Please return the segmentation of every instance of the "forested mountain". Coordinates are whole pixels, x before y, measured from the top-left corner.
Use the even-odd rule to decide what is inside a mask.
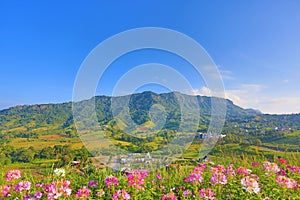
[[[0,137],[9,136],[31,137],[37,135],[51,133],[56,133],[60,134],[64,133],[71,134],[75,131],[72,112],[72,102],[56,104],[28,105],[18,106],[0,111]],[[113,118],[111,107],[111,102],[116,102],[117,107],[124,107],[123,102],[128,102],[131,117],[134,122],[138,124],[146,123],[150,119],[149,110],[153,104],[160,104],[165,109],[166,118],[165,129],[176,129],[180,121],[180,104],[177,99],[175,93],[168,93],[158,94],[151,92],[144,92],[126,96],[118,97],[98,96],[94,97],[97,115],[99,124],[104,125],[110,122]],[[226,124],[231,123],[256,123],[266,127],[290,127],[297,129],[300,125],[300,114],[284,115],[271,115],[263,114],[258,111],[250,109],[244,109],[235,105],[230,100],[226,100],[227,109],[226,120]],[[201,96],[196,97],[200,112],[200,123],[199,127],[206,128],[210,121],[211,97]],[[192,98],[192,96],[184,95],[184,98]],[[196,102],[189,101],[189,105]]]

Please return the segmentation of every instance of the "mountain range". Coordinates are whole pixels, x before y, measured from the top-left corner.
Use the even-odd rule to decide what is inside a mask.
[[[181,113],[180,106],[182,106],[174,92],[168,93],[157,94],[153,92],[146,91],[146,92],[117,97],[103,96],[96,96],[89,100],[78,103],[84,105],[84,102],[91,101],[95,102],[96,113],[99,124],[105,126],[113,120],[117,114],[118,119],[124,122],[128,116],[122,116],[122,112],[119,110],[125,107],[124,102],[128,104],[129,113],[132,120],[138,125],[143,125],[151,120],[158,124],[161,121],[159,117],[163,115],[165,122],[162,128],[167,129],[178,129],[181,117]],[[61,134],[65,133],[69,134],[73,133],[75,129],[72,108],[72,101],[65,103],[15,106],[11,108],[0,111],[0,138],[9,135],[18,136],[35,135],[55,133]],[[236,123],[256,123],[256,126],[267,127],[287,127],[295,129],[299,129],[300,125],[300,114],[273,115],[265,114],[253,109],[245,109],[238,106],[229,100],[222,99],[226,105],[226,117],[225,124]],[[198,107],[200,111],[200,116],[199,129],[205,130],[210,122],[211,116],[211,110],[212,102],[215,97],[197,96],[193,96],[181,94],[185,99],[190,108]],[[152,116],[150,111],[154,109],[156,116]],[[155,107],[154,105],[160,105]]]

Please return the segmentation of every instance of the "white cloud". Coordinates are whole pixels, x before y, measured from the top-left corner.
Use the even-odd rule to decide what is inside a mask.
[[[235,79],[232,72],[228,70],[225,70],[219,69],[221,75],[223,80],[234,80]]]
[[[212,96],[212,92],[209,88],[204,86],[205,87],[203,87],[200,89],[194,89],[189,92],[189,94],[194,95],[209,96],[209,97]]]
[[[267,96],[265,90],[267,87],[257,84],[242,84],[237,89],[225,90],[225,98],[232,100],[235,104],[243,108],[251,108],[260,110],[264,113],[275,114],[281,114],[300,113],[300,97],[289,97]],[[205,86],[200,89],[195,89],[190,92],[190,94],[195,95],[210,96],[214,95],[215,96],[213,91]]]
[[[300,113],[300,97],[276,97],[272,98],[263,98],[260,103],[264,107],[264,111],[265,113],[276,114],[298,113]]]

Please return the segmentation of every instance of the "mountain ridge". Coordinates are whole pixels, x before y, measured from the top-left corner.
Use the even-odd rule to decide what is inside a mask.
[[[61,103],[39,104],[15,106],[8,109],[0,110],[0,134],[22,134],[25,132],[40,134],[47,134],[47,132],[55,132],[60,133],[71,132],[75,130],[73,119],[72,102],[67,102]],[[148,91],[117,97],[112,97],[103,95],[93,97],[89,100],[95,100],[96,113],[98,118],[98,122],[103,125],[114,119],[110,108],[112,99],[121,98],[119,99],[129,98],[130,115],[137,124],[142,124],[149,121],[149,110],[151,106],[157,103],[162,104],[165,108],[167,116],[165,128],[168,129],[177,129],[180,117],[180,111],[173,92],[159,94]],[[275,115],[265,114],[253,109],[244,109],[234,104],[230,99],[222,99],[226,101],[226,123],[237,122],[254,122],[265,123],[265,126],[292,127],[300,127],[300,114],[295,114]],[[210,117],[211,101],[214,97],[185,95],[189,98],[190,97],[197,98],[200,109],[200,122],[203,127],[209,124]],[[123,106],[121,103],[119,106]]]

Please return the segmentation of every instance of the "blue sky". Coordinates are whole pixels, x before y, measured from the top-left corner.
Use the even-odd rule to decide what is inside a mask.
[[[73,86],[78,71],[82,62],[92,49],[102,41],[115,34],[129,29],[148,26],[169,28],[183,33],[191,37],[203,46],[210,55],[218,67],[223,77],[226,96],[242,107],[258,109],[266,113],[300,113],[300,107],[300,44],[300,2],[296,0],[286,1],[175,1],[40,1],[23,1],[5,0],[0,2],[0,109],[7,108],[15,105],[71,101]],[[120,59],[118,63],[129,70],[131,64],[139,64],[154,61],[186,67],[183,62],[174,60],[167,63],[169,57],[155,52],[149,52],[148,56],[143,55],[148,52],[139,52],[134,58]],[[209,95],[210,90],[204,85],[193,89],[192,94]],[[123,71],[118,67],[112,67],[110,77],[118,78]],[[105,83],[109,88],[116,80],[108,77]],[[98,94],[110,92],[103,87],[98,90]],[[187,79],[194,79],[188,75]]]

